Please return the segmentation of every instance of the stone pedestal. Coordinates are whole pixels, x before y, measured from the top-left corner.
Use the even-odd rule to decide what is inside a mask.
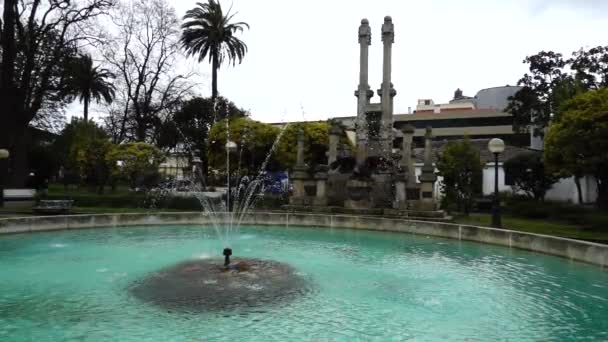
[[[430,211],[438,209],[434,197],[434,183],[436,179],[436,175],[434,180],[429,179],[423,180],[421,179],[422,182],[420,190],[421,195],[421,199],[418,205],[419,210],[428,210]]]
[[[421,210],[436,210],[436,204],[434,196],[434,184],[437,179],[435,172],[435,168],[432,161],[432,148],[431,144],[432,138],[432,131],[430,127],[427,126],[425,138],[425,150],[424,157],[425,155],[424,165],[419,179],[421,183]]]
[[[407,210],[408,207],[407,202],[406,187],[406,183],[407,175],[404,173],[398,173],[395,178],[395,195],[393,203],[393,208],[400,210]]]
[[[304,132],[300,130],[298,134],[297,145],[297,153],[296,164],[293,169],[293,173],[290,178],[291,178],[293,186],[293,190],[292,195],[289,200],[291,205],[304,205],[309,203],[308,198],[305,189],[305,181],[309,178],[307,172],[308,168],[304,161]]]
[[[343,132],[339,126],[337,122],[333,122],[329,130],[329,134],[328,159],[328,166],[335,162],[338,158],[338,148],[340,137]]]
[[[344,203],[344,207],[350,209],[369,209],[374,207],[373,201],[371,197],[371,192],[373,180],[350,179],[347,183],[347,198]]]
[[[315,174],[316,186],[316,195],[313,200],[313,205],[318,206],[326,206],[328,203],[328,199],[326,191],[326,185],[328,177],[327,172],[318,172]]]

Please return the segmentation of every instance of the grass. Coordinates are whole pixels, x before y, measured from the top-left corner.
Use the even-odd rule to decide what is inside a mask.
[[[78,187],[71,185],[66,188],[62,184],[50,183],[48,189],[48,195],[55,196],[65,196],[67,197],[77,195],[97,195],[96,191],[92,191],[86,187]],[[98,196],[113,197],[118,197],[128,195],[132,195],[133,191],[129,190],[129,187],[125,185],[119,185],[113,190],[107,186],[104,189],[104,193]]]
[[[596,229],[586,228],[582,226],[565,222],[545,219],[532,219],[513,216],[513,215],[502,215],[502,222],[503,228],[518,231],[557,236],[574,239],[584,240],[602,243],[608,243],[608,226],[604,229]],[[455,216],[455,223],[482,226],[491,226],[491,214],[472,214],[469,216]]]
[[[169,209],[159,209],[161,210],[146,208],[120,208],[98,207],[73,207],[72,214],[97,214],[120,213],[144,213],[167,212],[183,212],[187,210]]]

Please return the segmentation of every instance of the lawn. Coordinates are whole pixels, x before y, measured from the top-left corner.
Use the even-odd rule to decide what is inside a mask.
[[[557,220],[543,219],[533,219],[514,216],[507,214],[502,216],[502,222],[503,228],[519,231],[550,235],[558,236],[568,238],[584,240],[602,243],[608,243],[608,227],[603,228],[590,228],[583,225],[574,224]],[[491,214],[472,214],[469,216],[455,216],[455,223],[483,226],[491,226]],[[594,216],[607,217],[606,213],[595,213]]]

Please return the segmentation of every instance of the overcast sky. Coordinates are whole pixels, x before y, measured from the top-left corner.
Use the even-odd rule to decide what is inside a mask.
[[[470,97],[483,88],[516,83],[526,70],[522,59],[541,50],[553,50],[568,55],[579,48],[608,44],[606,33],[608,14],[608,0],[363,0],[309,0],[305,1],[283,0],[222,0],[225,10],[231,5],[238,14],[233,19],[249,23],[251,28],[240,36],[250,48],[242,64],[235,67],[225,66],[219,70],[219,93],[251,112],[253,119],[267,122],[326,119],[330,117],[356,115],[356,99],[353,94],[358,84],[359,48],[357,34],[361,18],[368,18],[372,29],[372,44],[370,48],[370,86],[375,90],[380,87],[382,68],[382,45],[380,31],[384,15],[392,16],[395,29],[392,81],[397,92],[395,99],[395,113],[406,113],[409,107],[415,107],[418,98],[431,98],[438,102],[448,102],[458,86]],[[194,0],[173,0],[179,17],[196,4]],[[209,75],[199,90],[205,96],[211,95]],[[202,63],[196,67],[203,74],[210,75],[210,64]],[[379,101],[376,94],[372,101]]]

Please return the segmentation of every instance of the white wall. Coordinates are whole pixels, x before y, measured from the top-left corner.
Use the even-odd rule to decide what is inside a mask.
[[[578,194],[575,182],[573,177],[568,178],[564,178],[555,183],[551,189],[547,193],[545,199],[553,201],[568,202],[578,204]],[[583,195],[583,199],[584,203],[594,203],[597,197],[597,187],[593,177],[587,176],[581,179],[581,187]],[[494,163],[487,163],[483,170],[483,195],[492,195],[494,192],[494,176],[495,174]],[[504,184],[504,170],[501,162],[499,165],[499,191],[513,192],[512,187]]]
[[[495,162],[485,164],[483,171],[483,180],[482,191],[484,195],[489,195],[494,194],[495,182]],[[511,186],[505,185],[503,163],[499,162],[498,165],[498,182],[499,192],[506,191],[512,191]]]
[[[547,192],[545,199],[553,201],[568,202],[578,204],[578,194],[573,177],[562,179],[553,185],[552,189]],[[597,186],[593,177],[588,176],[581,179],[581,185],[584,203],[594,203],[597,197]],[[483,170],[483,182],[482,189],[484,195],[494,195],[494,184],[495,170],[494,163],[487,163]],[[498,177],[499,192],[513,192],[513,188],[509,185],[505,185],[503,164],[499,162]],[[435,186],[435,198],[439,200],[442,196],[441,189],[442,177],[438,176]],[[417,183],[421,183],[417,180],[421,174],[422,163],[416,163],[416,177]],[[439,172],[436,168],[435,172]]]
[[[579,203],[578,198],[578,191],[573,177],[561,179],[556,183],[553,186],[547,193],[545,199],[549,200],[569,202],[577,204]],[[583,203],[592,203],[596,201],[597,197],[597,185],[594,178],[590,176],[586,176],[580,179]]]

